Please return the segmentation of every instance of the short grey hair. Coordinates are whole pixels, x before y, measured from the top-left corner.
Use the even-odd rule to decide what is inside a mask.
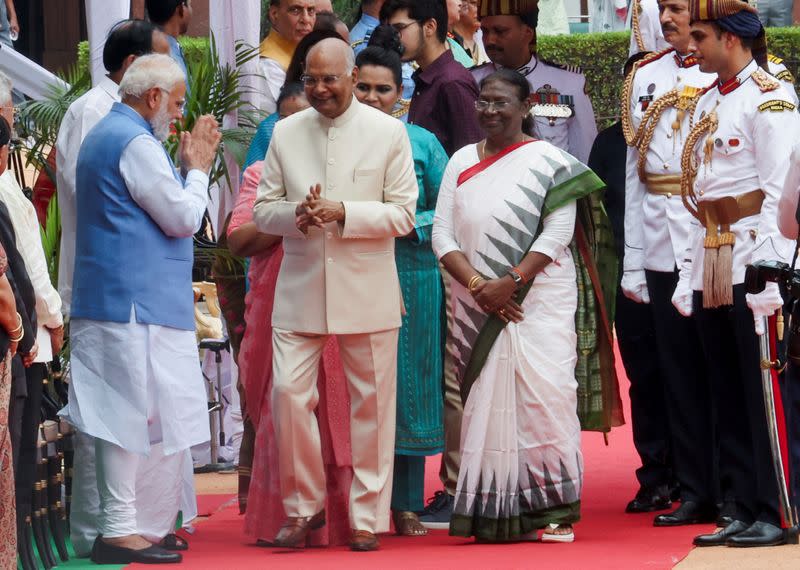
[[[345,52],[345,59],[348,73],[352,71],[356,67],[355,62],[356,57],[353,49],[349,45]]]
[[[0,105],[4,105],[3,106],[12,104],[12,94],[13,86],[11,81],[8,77],[4,72],[0,71]]]
[[[122,98],[129,97],[141,97],[144,93],[153,88],[158,88],[170,91],[179,84],[186,81],[183,71],[177,63],[169,56],[161,54],[149,54],[137,58],[126,71],[120,83],[119,92]]]

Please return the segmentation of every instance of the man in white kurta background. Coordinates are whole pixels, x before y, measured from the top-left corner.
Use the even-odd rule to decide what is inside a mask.
[[[259,62],[264,82],[259,89],[262,93],[261,110],[269,114],[273,113],[277,110],[276,103],[286,77],[286,72],[296,47],[300,40],[313,30],[316,20],[316,0],[271,0],[268,12],[268,16],[271,28],[267,36],[260,45],[260,57]]]
[[[110,110],[113,104],[120,101],[119,84],[128,68],[138,56],[150,53],[170,54],[170,48],[166,35],[150,23],[143,20],[127,20],[112,28],[104,45],[103,63],[108,73],[100,79],[98,85],[85,93],[70,105],[60,126],[56,146],[57,188],[62,230],[59,255],[58,290],[62,300],[64,316],[69,316],[72,293],[72,279],[74,266],[76,221],[75,202],[75,172],[80,145],[87,134]]]
[[[318,364],[328,335],[336,335],[351,397],[351,432],[354,476],[350,492],[351,549],[372,550],[379,548],[376,533],[388,532],[394,447],[397,344],[402,302],[394,256],[394,239],[413,230],[417,189],[409,140],[401,121],[359,103],[352,95],[357,76],[352,48],[340,39],[326,39],[315,45],[306,58],[305,92],[312,107],[277,123],[270,146],[254,210],[254,220],[260,232],[283,236],[284,257],[278,277],[273,317],[274,381],[272,402],[279,453],[279,467],[284,509],[288,517],[273,544],[301,548],[310,530],[325,525],[325,481],[318,426],[314,415]]]
[[[78,430],[95,438],[96,472],[102,510],[91,558],[97,563],[180,562],[181,556],[154,545],[139,533],[137,522],[138,471],[146,462],[145,457],[159,457],[162,490],[179,494],[185,449],[209,439],[205,397],[194,334],[193,298],[191,289],[192,239],[207,205],[208,176],[220,137],[214,117],[200,117],[191,133],[182,134],[180,156],[187,179],[181,178],[161,144],[169,135],[171,122],[182,118],[186,85],[182,69],[168,56],[154,54],[141,57],[129,67],[119,86],[122,99],[88,134],[79,152],[76,179],[78,213],[71,332],[72,377],[68,406],[61,412]],[[170,532],[175,516],[163,521],[160,538]]]

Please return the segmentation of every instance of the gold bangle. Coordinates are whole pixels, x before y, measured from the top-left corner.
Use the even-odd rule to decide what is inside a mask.
[[[473,293],[475,288],[477,284],[484,280],[483,276],[479,275],[481,274],[475,274],[469,281],[467,287],[470,293]]]
[[[23,329],[22,319],[18,312],[16,313],[18,321],[17,320],[18,324],[17,327],[16,327],[10,331],[8,331],[9,336],[13,336],[15,334],[19,331]]]
[[[18,337],[14,338],[9,337],[9,341],[18,343],[24,338],[25,334],[23,329]]]

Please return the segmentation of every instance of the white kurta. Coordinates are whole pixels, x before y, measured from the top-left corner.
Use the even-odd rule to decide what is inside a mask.
[[[277,111],[277,100],[280,94],[281,89],[286,79],[286,72],[277,61],[267,58],[260,58],[259,63],[262,76],[263,76],[262,95],[260,106],[261,110],[269,114],[271,114]]]
[[[110,442],[135,453],[148,455],[151,444],[162,442],[164,454],[169,455],[210,439],[206,398],[194,332],[156,325],[137,324],[132,306],[129,324],[75,318],[71,324],[71,355],[72,375],[68,406],[61,412],[79,431]],[[141,135],[129,143],[120,160],[120,170],[132,197],[153,219],[165,234],[176,237],[190,236],[199,227],[207,202],[208,176],[196,169],[188,173],[185,186],[175,179],[171,163],[159,142],[150,135]]]
[[[61,235],[58,278],[58,290],[63,303],[62,311],[67,317],[70,313],[75,252],[76,228],[76,201],[75,194],[77,158],[81,144],[88,133],[110,110],[114,103],[120,101],[117,84],[105,75],[97,85],[71,104],[60,126],[56,146],[57,186],[62,231]]]
[[[35,362],[44,363],[52,361],[53,355],[48,328],[57,328],[63,324],[61,313],[61,299],[51,283],[41,239],[38,220],[34,206],[24,195],[12,172],[8,170],[0,178],[0,199],[8,209],[14,230],[18,249],[23,259],[35,294],[38,329],[37,334],[38,352]]]

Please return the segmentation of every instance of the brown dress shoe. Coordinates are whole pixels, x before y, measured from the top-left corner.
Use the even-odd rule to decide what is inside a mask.
[[[418,515],[413,512],[407,511],[391,511],[396,533],[403,536],[422,536],[427,535],[427,529],[423,526],[419,520]]]
[[[351,535],[350,546],[351,550],[356,551],[376,551],[379,547],[379,542],[377,536],[371,532],[363,530],[353,530]]]
[[[273,546],[287,548],[302,548],[306,546],[311,531],[316,530],[325,525],[325,511],[323,510],[315,515],[308,517],[288,517],[272,542]]]

